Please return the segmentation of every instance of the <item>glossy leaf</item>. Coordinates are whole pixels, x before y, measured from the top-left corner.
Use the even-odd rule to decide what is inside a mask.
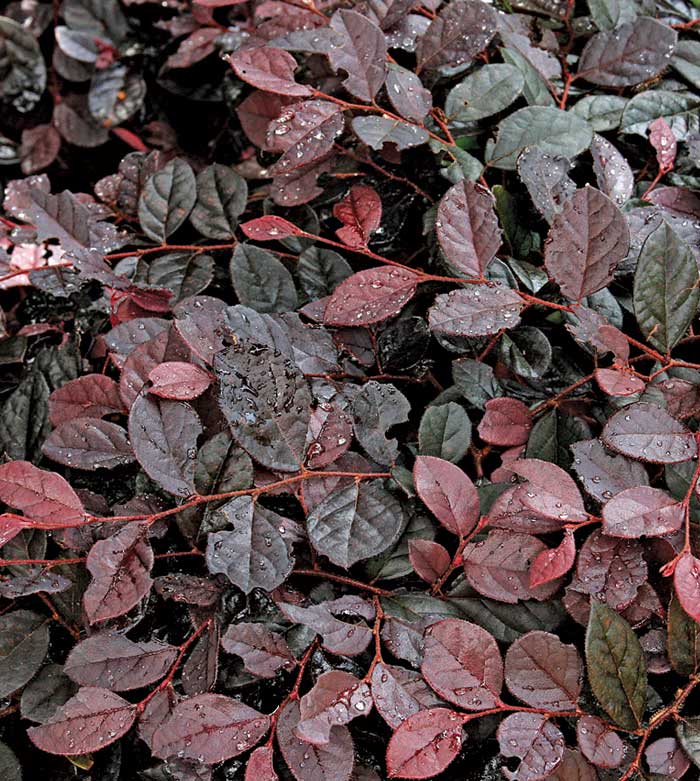
[[[445,708],[434,708],[417,712],[401,723],[390,739],[387,749],[386,761],[389,777],[395,777],[416,779],[429,778],[443,772],[461,751],[463,735],[463,718],[455,711]]]
[[[507,757],[516,757],[521,760],[516,771],[506,770],[505,777],[514,781],[533,781],[549,776],[562,761],[564,752],[564,738],[557,726],[543,715],[530,713],[514,713],[506,718],[499,726],[497,735],[501,753]]]
[[[303,741],[317,745],[328,745],[331,740],[331,729],[348,723],[355,718],[368,715],[373,703],[369,685],[349,673],[338,670],[331,670],[320,676],[311,690],[300,699],[300,719],[295,732]]]
[[[183,160],[176,158],[151,176],[147,181],[139,198],[138,209],[139,220],[142,228],[149,238],[158,243],[162,243],[184,223],[196,202],[196,182],[194,174],[189,165]]]
[[[479,498],[475,487],[470,479],[462,470],[445,460],[430,456],[418,456],[415,461],[413,475],[415,487],[420,498],[445,528],[457,535],[466,536],[478,524],[480,509]]]
[[[497,283],[491,285],[475,285],[448,293],[438,295],[433,306],[429,311],[429,321],[432,332],[460,336],[483,336],[496,333],[502,329],[513,328],[519,324],[522,300],[515,292]]]
[[[330,63],[334,70],[342,69],[347,75],[342,84],[350,94],[365,102],[371,102],[385,81],[387,48],[384,34],[373,22],[364,15],[352,10],[341,9],[335,12],[330,21],[330,26],[339,36],[339,43],[330,47],[328,53]]]
[[[221,644],[226,652],[242,657],[246,670],[257,677],[266,678],[273,678],[279,670],[288,670],[293,668],[296,663],[283,637],[271,631],[263,623],[244,623],[231,624],[221,639]]]
[[[371,187],[360,185],[354,185],[350,190],[347,196],[333,206],[333,215],[343,223],[343,227],[337,230],[336,234],[342,242],[352,248],[359,248],[366,247],[371,235],[380,227],[382,211],[381,199],[375,190]]]
[[[305,97],[312,94],[312,90],[307,86],[294,82],[294,72],[297,67],[297,63],[289,53],[279,48],[271,48],[262,46],[240,49],[230,56],[230,63],[235,73],[240,79],[257,88],[267,92],[296,97]]]

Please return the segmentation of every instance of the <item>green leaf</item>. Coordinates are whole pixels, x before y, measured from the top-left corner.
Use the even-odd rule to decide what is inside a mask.
[[[203,253],[173,252],[155,258],[151,257],[139,259],[134,277],[134,282],[152,287],[170,289],[174,294],[173,303],[177,303],[186,298],[199,294],[209,286],[213,280],[215,263],[211,256]]]
[[[683,140],[689,132],[698,132],[700,128],[700,118],[698,110],[700,106],[700,97],[692,93],[658,89],[641,92],[629,100],[623,112],[620,129],[622,133],[636,134],[646,138],[649,126],[656,118],[663,117],[672,129],[677,140]]]
[[[637,7],[633,0],[588,0],[588,4],[591,14],[593,20],[599,30],[614,30],[618,25],[634,21],[638,16]]]
[[[664,353],[668,353],[685,334],[697,311],[700,296],[698,267],[690,247],[680,239],[667,223],[663,222],[644,242],[635,273],[633,291],[635,315],[640,328],[649,342]]]
[[[46,617],[27,610],[17,610],[0,616],[0,696],[4,698],[23,686],[34,676],[44,660],[49,644],[49,631]]]
[[[435,456],[456,463],[462,459],[468,450],[472,436],[472,424],[466,412],[462,406],[453,402],[441,405],[428,407],[421,420],[419,430],[419,451],[421,455]]]
[[[230,272],[234,288],[241,304],[263,313],[283,313],[295,310],[298,305],[297,295],[292,276],[282,263],[270,252],[248,244],[238,244],[231,260]]]
[[[646,705],[647,685],[646,663],[641,645],[629,624],[615,611],[593,599],[586,637],[586,660],[590,685],[599,703],[614,722],[627,729],[637,729],[641,724]]]
[[[25,113],[31,110],[39,100],[46,86],[47,72],[41,50],[35,36],[16,21],[8,17],[0,16],[0,47],[3,53],[2,78],[0,82],[0,98],[11,101],[18,111]]]
[[[239,217],[245,209],[248,193],[247,183],[243,178],[229,167],[221,164],[212,164],[199,173],[196,180],[197,196],[190,218],[193,225],[199,232],[208,238],[221,240],[233,238]]]
[[[162,243],[185,222],[196,201],[196,183],[195,176],[189,164],[179,158],[175,159],[149,177],[139,198],[138,215],[141,226],[146,235],[155,242]]]
[[[570,446],[576,442],[586,438],[590,433],[586,425],[580,418],[568,415],[555,408],[538,419],[531,430],[526,449],[526,458],[536,458],[554,463],[565,469],[570,467],[572,458]]]
[[[338,253],[332,250],[311,247],[301,253],[297,266],[297,272],[301,286],[310,299],[315,300],[331,295],[339,284],[352,275],[353,271],[348,262]]]
[[[452,362],[452,373],[455,386],[464,397],[477,408],[483,409],[488,400],[502,395],[503,391],[499,382],[496,378],[492,367],[485,363],[467,358],[461,358]]]
[[[586,96],[577,101],[571,110],[583,119],[588,121],[595,132],[601,132],[616,129],[621,123],[623,112],[628,102],[627,98],[614,95],[599,94]]]
[[[49,433],[48,414],[48,401],[50,390],[44,377],[39,370],[34,369],[24,377],[16,389],[5,401],[0,418],[0,442],[2,449],[10,458],[18,460],[33,459],[39,456],[44,440]]]
[[[13,751],[4,743],[0,743],[0,777],[5,781],[22,781],[22,771],[18,760]]]
[[[540,73],[533,63],[527,58],[523,52],[513,47],[506,46],[501,51],[504,61],[516,67],[522,75],[524,80],[523,95],[527,103],[532,106],[554,106],[554,99],[547,85],[544,74]],[[540,50],[536,49],[537,54],[544,53]]]
[[[507,64],[492,64],[486,65],[470,74],[448,94],[445,105],[445,111],[450,121],[471,122],[498,113],[512,104],[522,92],[524,81],[522,74],[515,66]]]
[[[700,625],[695,621],[684,611],[675,595],[671,599],[668,611],[668,623],[667,650],[669,659],[674,670],[682,675],[694,675],[700,667]]]
[[[682,747],[687,755],[696,766],[700,768],[700,717],[685,718],[677,723],[676,732]]]
[[[571,159],[587,149],[593,139],[593,130],[587,122],[575,114],[547,106],[534,106],[521,109],[506,117],[500,124],[497,140],[491,155],[490,164],[495,167],[508,170],[515,170],[518,156],[528,146],[537,146],[544,152],[554,155],[562,155]]]
[[[514,372],[522,377],[535,379],[543,376],[550,367],[552,358],[552,348],[549,341],[542,331],[534,327],[524,326],[517,330],[503,335],[500,344],[500,352],[503,362]]]

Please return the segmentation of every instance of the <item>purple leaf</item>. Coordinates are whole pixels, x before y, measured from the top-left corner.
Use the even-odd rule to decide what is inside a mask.
[[[526,713],[514,713],[506,718],[498,728],[497,736],[501,752],[505,757],[518,757],[520,762],[516,771],[503,770],[505,777],[511,781],[535,781],[549,777],[561,762],[564,754],[565,743],[562,733],[545,715]]]
[[[434,708],[417,712],[402,722],[389,741],[386,758],[387,768],[390,778],[396,777],[414,779],[431,778],[441,773],[455,758],[461,750],[463,735],[463,716],[457,712],[446,708]]]
[[[454,290],[449,293],[438,295],[433,306],[429,311],[429,321],[431,330],[436,333],[458,336],[483,336],[497,333],[499,330],[513,328],[519,324],[523,301],[516,292],[497,283],[491,283],[487,285],[472,285],[464,289]]]
[[[64,422],[49,435],[42,449],[43,454],[52,460],[65,466],[92,471],[101,468],[109,469],[131,463],[135,458],[125,430],[121,426],[102,420],[90,418],[79,418]]]
[[[454,534],[462,537],[468,535],[478,523],[480,511],[479,498],[476,488],[469,477],[459,468],[446,460],[430,456],[418,456],[415,461],[413,474],[416,490],[421,499],[445,528]]]
[[[349,673],[339,670],[331,670],[322,674],[309,692],[302,697],[299,704],[300,710],[300,718],[295,730],[296,735],[303,740],[314,745],[328,745],[331,740],[331,729],[348,723],[355,718],[368,715],[373,703],[369,685]]]
[[[648,476],[642,464],[619,455],[610,455],[598,439],[575,442],[570,448],[574,456],[573,468],[588,494],[601,503],[605,503],[618,493],[628,488],[648,485]]]
[[[237,624],[231,624],[221,639],[221,644],[224,650],[241,658],[247,671],[256,677],[265,678],[274,678],[280,670],[290,670],[296,665],[296,661],[282,636],[272,631],[263,624],[242,622]]]
[[[365,102],[370,103],[384,83],[386,75],[386,65],[387,47],[384,34],[373,22],[364,15],[355,11],[342,9],[335,12],[330,21],[330,27],[339,34],[340,42],[329,47],[328,56],[333,70],[343,69],[347,74],[342,85],[354,96]]]
[[[120,413],[124,411],[123,404],[119,395],[119,387],[113,379],[99,374],[88,374],[69,382],[53,392],[49,398],[49,418],[53,426],[80,418],[100,418],[109,414]]]
[[[442,545],[431,540],[413,539],[409,541],[409,557],[414,570],[425,582],[431,584],[438,580],[449,568],[451,561],[450,555]]]
[[[510,447],[526,444],[532,427],[532,417],[528,408],[524,403],[516,399],[504,397],[487,400],[485,407],[485,413],[478,427],[479,436],[486,442],[496,445]]]
[[[294,73],[297,67],[297,63],[292,55],[282,49],[265,47],[240,49],[230,55],[229,61],[234,71],[239,78],[249,84],[264,91],[292,97],[305,97],[310,95],[314,92],[310,87],[296,83],[294,79]]]
[[[671,737],[657,739],[648,745],[644,753],[645,759],[651,773],[670,779],[681,779],[690,767],[690,761],[675,738]]]
[[[634,175],[629,164],[615,146],[602,136],[595,134],[590,147],[598,188],[618,206],[622,206],[632,197],[634,190]]]
[[[372,673],[371,683],[372,695],[377,711],[392,729],[398,728],[402,722],[415,713],[422,710],[441,704],[441,699],[427,686],[420,672],[397,666],[384,664],[380,662],[375,667]]]
[[[389,99],[396,112],[407,120],[419,123],[423,121],[432,108],[432,96],[431,91],[425,88],[416,74],[391,62],[388,68],[386,80],[386,88]]]
[[[700,560],[689,552],[685,552],[677,563],[674,570],[674,586],[676,594],[683,609],[694,621],[700,622]]]
[[[519,496],[527,507],[547,517],[568,522],[581,522],[586,520],[588,516],[578,487],[572,478],[562,469],[555,464],[537,459],[521,459],[510,465],[509,469],[527,481],[525,487],[519,492]]]
[[[605,505],[602,512],[603,518],[602,528],[605,534],[616,537],[629,538],[638,538],[644,536],[662,536],[673,533],[682,527],[685,515],[683,506],[666,492],[659,489],[643,486],[639,486],[621,491]]]
[[[625,759],[625,747],[622,739],[601,720],[594,716],[586,715],[579,719],[576,726],[578,742],[582,754],[593,764],[600,767],[609,768],[619,767]]]
[[[279,607],[282,612],[291,622],[301,624],[311,629],[322,636],[322,646],[331,653],[346,656],[354,656],[363,652],[372,640],[372,631],[363,623],[353,624],[335,618],[328,607],[324,604],[314,605],[307,607],[285,603],[279,603]],[[373,608],[370,613],[365,614],[366,618],[371,619],[374,613]]]

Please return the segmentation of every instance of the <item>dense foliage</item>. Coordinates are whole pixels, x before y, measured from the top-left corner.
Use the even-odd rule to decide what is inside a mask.
[[[692,0],[364,0],[62,0],[6,3],[0,22],[0,155],[5,177],[0,236],[2,411],[0,418],[0,775],[2,779],[371,781],[390,777],[577,781],[697,778],[700,765],[700,367],[695,330],[700,297],[700,10]]]

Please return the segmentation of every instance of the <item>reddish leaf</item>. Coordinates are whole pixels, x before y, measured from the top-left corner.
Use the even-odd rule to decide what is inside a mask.
[[[462,746],[464,717],[457,712],[446,708],[434,708],[417,712],[401,723],[390,739],[387,749],[386,761],[389,777],[416,779],[431,778],[445,770],[460,752]]]
[[[524,504],[521,498],[526,485],[518,485],[506,489],[495,501],[489,509],[488,520],[488,525],[495,528],[506,529],[511,531],[536,534],[560,531],[562,527],[562,521],[550,518],[534,511]],[[509,480],[512,474],[508,472]]]
[[[555,635],[542,631],[532,631],[518,638],[509,648],[505,660],[505,678],[508,688],[512,694],[530,706],[555,711],[575,710],[583,681],[583,664],[575,647],[561,642]]]
[[[431,625],[425,631],[425,653],[421,670],[425,679],[440,696],[466,710],[477,711],[496,707],[499,702],[503,681],[503,664],[496,641],[488,632],[475,624],[458,619],[447,619]]]
[[[681,779],[690,767],[690,761],[675,738],[671,737],[657,739],[648,745],[644,753],[647,764],[651,773],[667,779]]]
[[[617,733],[607,727],[604,721],[593,716],[587,715],[578,720],[576,729],[579,746],[583,755],[593,764],[600,767],[609,768],[620,767],[625,757],[625,745]]]
[[[636,538],[644,536],[661,536],[673,533],[682,527],[685,515],[683,505],[663,490],[644,486],[640,486],[622,491],[612,498],[603,508],[603,531],[610,536],[626,538]]]
[[[158,594],[165,599],[170,599],[174,601],[204,607],[208,607],[216,603],[220,596],[222,590],[213,578],[205,578],[183,573],[173,573],[156,578],[155,587]]]
[[[110,422],[91,418],[81,418],[64,422],[49,435],[42,449],[43,454],[52,460],[69,467],[93,471],[100,468],[108,469],[130,463],[134,460],[134,455],[128,440],[126,432],[122,427]]]
[[[588,518],[579,489],[573,479],[561,468],[549,462],[536,459],[520,459],[510,466],[511,471],[527,480],[525,487],[518,493],[524,504],[542,515],[567,522],[581,522]]]
[[[481,594],[501,602],[514,604],[519,600],[534,598],[541,600],[548,599],[557,589],[559,584],[555,581],[532,588],[529,581],[529,573],[533,561],[546,547],[539,539],[526,534],[517,534],[496,529],[490,532],[485,540],[468,544],[463,551],[464,567],[467,580],[472,587]]]
[[[646,385],[643,380],[627,372],[615,369],[602,369],[598,368],[595,372],[596,379],[601,389],[606,394],[612,396],[627,396],[644,391]]]
[[[609,454],[598,439],[594,439],[575,443],[570,447],[574,457],[573,467],[588,494],[603,504],[624,489],[648,484],[648,477],[644,466],[623,456]]]
[[[152,749],[152,738],[156,729],[169,718],[179,698],[170,684],[161,690],[157,690],[155,694],[145,706],[138,719],[138,733],[140,738]]]
[[[85,686],[103,686],[113,691],[124,691],[140,688],[163,677],[177,657],[177,647],[156,641],[148,642],[134,642],[121,635],[115,634],[96,634],[84,640],[74,647],[66,660],[64,671],[68,676],[78,683]]]
[[[194,31],[179,44],[177,51],[170,55],[166,61],[165,66],[170,69],[181,68],[187,68],[203,60],[215,51],[215,41],[223,33],[219,27],[204,27]]]
[[[290,670],[295,666],[296,662],[283,637],[269,629],[262,623],[243,623],[231,624],[221,639],[221,644],[226,652],[240,656],[244,663],[245,669],[253,675],[263,678],[274,678],[279,670]]]
[[[287,765],[292,774],[297,781],[309,781],[315,779],[326,781],[349,781],[353,770],[354,758],[354,749],[352,739],[347,728],[342,726],[332,729],[330,744],[317,746],[298,739],[296,729],[300,719],[300,710],[298,702],[291,701],[280,711],[276,730],[277,742]]]
[[[244,131],[253,144],[266,151],[274,151],[279,148],[276,145],[276,135],[268,141],[267,131],[271,121],[275,119],[282,113],[282,109],[291,102],[291,99],[263,91],[254,91],[237,106],[236,113]]]
[[[183,691],[190,696],[201,694],[211,690],[215,686],[218,675],[218,667],[220,634],[217,622],[212,622],[198,639],[182,668],[181,679]]]
[[[527,443],[532,425],[532,417],[529,410],[525,404],[519,400],[506,397],[487,400],[485,407],[485,413],[478,427],[479,436],[486,442],[494,445],[512,447]]]
[[[110,378],[100,374],[88,374],[68,382],[49,396],[49,414],[51,425],[56,426],[67,421],[82,417],[99,418],[109,414],[124,412],[123,404],[119,395],[119,388],[116,382]]]
[[[294,79],[294,72],[298,66],[293,56],[284,50],[277,48],[260,47],[240,49],[230,55],[229,61],[237,76],[242,80],[251,85],[267,92],[296,97],[303,97],[311,95],[312,91],[309,87],[296,83]]]
[[[105,689],[92,687],[85,687],[58,709],[48,721],[40,726],[29,728],[28,734],[33,743],[40,749],[49,753],[64,755],[78,755],[98,751],[123,736],[132,727],[137,715],[137,708],[119,696]]]
[[[45,528],[58,528],[68,525],[77,525],[85,519],[86,512],[80,499],[65,479],[55,473],[39,469],[27,461],[12,461],[0,465],[0,499],[8,505],[21,511],[30,519],[39,523]]]
[[[557,767],[553,774],[548,777],[548,781],[599,781],[599,776],[593,766],[589,764],[579,751],[567,748],[564,752],[564,756],[562,761]]]
[[[696,622],[700,622],[700,560],[687,551],[678,561],[674,570],[674,587],[680,603],[685,612]]]
[[[150,591],[152,584],[150,573],[154,559],[153,549],[145,539],[146,528],[140,524],[132,523],[123,527],[110,537],[94,544],[88,555],[86,565],[93,578],[83,597],[86,612],[91,623],[95,623],[122,615],[138,604]]]
[[[398,728],[402,722],[415,713],[422,710],[441,704],[442,700],[431,690],[425,682],[420,672],[397,666],[378,663],[372,673],[371,684],[373,700],[378,712],[392,729]]]
[[[279,781],[279,778],[274,769],[273,764],[273,760],[274,752],[272,746],[260,746],[253,751],[250,756],[246,765],[244,781]]]
[[[675,160],[677,148],[677,142],[674,133],[664,118],[660,116],[651,123],[648,129],[650,142],[655,151],[659,169],[663,172],[672,170]]]
[[[517,757],[521,760],[516,771],[503,769],[505,777],[511,781],[536,781],[549,777],[561,762],[564,754],[565,742],[561,732],[545,715],[526,713],[514,713],[506,718],[498,728],[497,736],[501,753],[507,757]]]
[[[486,269],[503,242],[494,207],[496,202],[489,190],[466,179],[452,186],[442,198],[439,205],[435,224],[438,240],[447,260],[457,272],[471,278],[483,278]]]
[[[343,227],[337,230],[336,234],[341,241],[353,249],[366,247],[372,233],[378,229],[381,223],[382,209],[381,199],[374,188],[363,185],[354,185],[346,196],[333,206],[333,215],[343,223]]]
[[[281,240],[290,236],[295,236],[304,235],[303,231],[292,223],[285,219],[274,215],[267,215],[262,217],[247,221],[240,226],[246,236],[254,240],[261,241]]]
[[[22,131],[20,152],[22,172],[27,175],[37,172],[49,166],[55,159],[60,149],[61,143],[61,136],[53,126],[44,124]]]
[[[417,492],[421,499],[446,529],[459,536],[465,536],[471,532],[478,523],[480,510],[479,499],[476,488],[468,476],[459,468],[446,460],[430,456],[418,456],[415,461],[413,476]]]
[[[383,32],[365,15],[352,10],[343,9],[334,13],[330,21],[330,26],[339,36],[339,41],[328,48],[328,57],[334,70],[342,69],[347,73],[347,77],[343,82],[343,86],[353,95],[361,100],[370,103],[384,83],[386,71],[387,44]]]
[[[560,545],[553,549],[547,549],[538,554],[531,565],[529,581],[530,587],[534,588],[557,579],[566,574],[573,566],[576,554],[576,546],[573,532],[566,531]]]
[[[333,404],[322,403],[311,414],[308,433],[307,466],[312,469],[318,469],[332,463],[348,450],[352,443],[353,431],[352,418],[338,406]]]
[[[356,273],[339,284],[325,306],[324,320],[327,325],[367,325],[382,321],[399,313],[415,293],[420,277],[409,271],[393,267],[381,266]]]
[[[208,388],[212,381],[211,375],[205,370],[195,364],[175,361],[167,361],[154,368],[149,375],[149,379],[153,384],[148,392],[163,398],[179,400],[186,400],[198,397]]]
[[[175,707],[170,716],[153,734],[153,754],[162,758],[177,756],[209,765],[215,764],[240,754],[256,745],[269,729],[269,718],[243,703],[223,695],[205,693],[183,700]]]
[[[615,204],[597,189],[587,186],[565,203],[561,212],[554,217],[545,246],[545,264],[549,273],[559,285],[563,294],[573,301],[578,301],[608,285],[612,278],[617,264],[625,258],[629,249],[629,229],[624,216]]]
[[[4,513],[0,515],[0,548],[6,544],[19,534],[26,527],[22,518],[12,514]]]
[[[449,293],[438,295],[433,306],[429,311],[429,319],[430,327],[433,332],[459,336],[483,336],[497,333],[499,330],[513,328],[519,324],[523,301],[516,292],[498,283],[491,283],[487,285],[472,285],[464,289],[454,290]]]
[[[318,745],[327,745],[331,739],[331,731],[333,727],[345,725],[355,718],[368,715],[373,705],[369,685],[349,673],[339,670],[331,670],[320,675],[310,691],[300,699],[300,719],[295,731],[297,736],[306,742]]]
[[[414,72],[390,62],[386,82],[386,89],[390,102],[398,114],[411,121],[422,122],[430,111],[433,103],[431,92],[423,86],[419,77]]]
[[[409,557],[414,570],[426,582],[432,584],[446,572],[450,566],[451,558],[446,549],[440,544],[430,540],[420,539],[410,539],[409,544]]]

